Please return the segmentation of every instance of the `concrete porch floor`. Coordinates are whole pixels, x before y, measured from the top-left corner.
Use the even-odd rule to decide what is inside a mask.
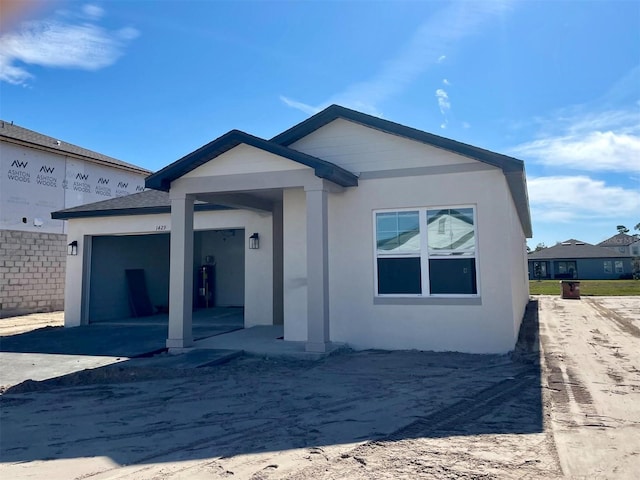
[[[346,347],[340,344],[332,344],[326,353],[305,352],[306,342],[296,341],[283,341],[284,329],[282,325],[274,325],[272,326],[257,326],[234,331],[196,341],[193,345],[195,349],[235,350],[244,352],[245,354],[272,357],[284,357],[313,360],[325,357]]]

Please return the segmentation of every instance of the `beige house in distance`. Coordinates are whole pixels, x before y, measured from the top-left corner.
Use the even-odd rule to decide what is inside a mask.
[[[52,216],[68,221],[68,238],[78,242],[78,255],[68,258],[65,324],[72,327],[100,319],[128,317],[124,269],[144,269],[152,304],[169,306],[168,349],[178,351],[193,346],[192,313],[198,294],[195,271],[215,261],[215,305],[244,307],[244,328],[260,325],[283,325],[284,341],[304,342],[307,352],[322,352],[342,343],[359,350],[367,348],[502,353],[513,349],[528,299],[526,240],[532,234],[523,161],[334,105],[267,141],[235,129],[146,178],[147,192],[59,211]]]

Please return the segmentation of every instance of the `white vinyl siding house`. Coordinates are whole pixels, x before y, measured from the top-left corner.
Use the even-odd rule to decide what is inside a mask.
[[[259,233],[260,250],[245,250],[245,325],[284,324],[284,340],[305,342],[308,351],[324,351],[331,343],[346,344],[354,348],[411,349],[488,353],[507,352],[514,346],[528,297],[525,239],[532,235],[523,162],[334,105],[268,141],[234,130],[148,177],[146,187],[167,192],[164,220],[171,234],[171,268],[169,348],[179,349],[191,345],[190,310],[183,307],[192,292],[193,231],[226,228],[243,229],[245,242],[252,233]],[[96,210],[90,206],[57,213],[69,219],[70,231],[81,240],[92,228],[91,217],[110,207],[105,204]],[[144,228],[140,209],[135,216],[110,214],[110,229],[151,232],[151,223]],[[69,299],[81,304],[82,266],[88,263],[79,257],[67,281],[75,286]],[[230,208],[224,211],[201,211],[208,205]],[[75,312],[67,319],[69,324],[81,323]],[[210,248],[203,243],[199,254]]]

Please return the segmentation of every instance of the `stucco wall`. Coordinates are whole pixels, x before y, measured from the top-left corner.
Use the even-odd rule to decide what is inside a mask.
[[[306,208],[305,193],[302,188],[285,190],[283,197],[283,211],[284,223],[283,240],[284,252],[283,279],[284,317],[284,332],[285,340],[300,341],[307,341],[307,285]]]
[[[442,351],[452,350],[480,353],[510,351],[514,346],[528,293],[524,254],[524,237],[502,171],[492,171],[403,178],[392,178],[360,181],[360,185],[329,196],[329,266],[331,341],[347,343],[354,348],[415,349]],[[472,205],[476,206],[478,247],[477,260],[479,275],[479,305],[456,305],[455,299],[448,299],[440,305],[437,300],[430,304],[416,305],[410,300],[389,305],[374,304],[374,237],[372,214],[375,209],[444,206],[451,205]],[[285,340],[306,340],[306,251],[304,190],[286,190],[284,200],[285,236],[284,296],[285,300]]]
[[[502,172],[496,170],[479,173],[372,180],[360,182],[358,187],[330,197],[329,227],[331,340],[348,343],[355,348],[383,348],[387,349],[410,348],[440,351],[452,350],[478,353],[510,351],[515,341],[511,281],[514,275],[510,269],[513,262],[505,261],[504,241],[509,232],[505,230],[504,221],[510,217],[504,202],[506,186]],[[383,208],[450,206],[475,204],[477,219],[477,264],[478,268],[480,305],[457,305],[453,299],[442,304],[413,305],[410,300],[404,304],[374,305],[374,261],[372,211]]]
[[[67,253],[66,235],[62,234],[0,230],[0,317],[6,317],[28,313],[64,310],[64,284]]]
[[[243,244],[246,252],[244,265],[245,313],[245,326],[268,325],[273,323],[273,298],[272,223],[270,214],[239,210],[213,212],[195,212],[194,217],[194,231],[218,229],[243,229],[245,233]],[[78,256],[68,257],[65,299],[67,307],[65,311],[65,326],[75,326],[89,322],[91,262],[91,237],[104,235],[166,233],[171,231],[170,214],[110,217],[108,222],[103,218],[90,218],[69,220],[68,240],[78,240]],[[248,250],[247,236],[255,231],[260,233],[260,250]]]

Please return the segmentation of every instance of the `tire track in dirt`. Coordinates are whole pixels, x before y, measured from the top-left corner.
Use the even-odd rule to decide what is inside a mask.
[[[535,370],[527,369],[516,376],[497,383],[479,392],[472,397],[467,398],[415,421],[399,429],[387,436],[384,440],[389,441],[398,441],[403,439],[428,436],[432,432],[440,430],[450,431],[465,428],[467,423],[474,421],[490,412],[506,401],[513,399],[513,393],[521,390],[531,383],[532,378],[536,376]]]
[[[595,299],[587,298],[586,301],[601,315],[606,319],[613,321],[622,331],[631,335],[636,338],[640,338],[640,328],[634,325],[630,320],[625,318],[614,311],[604,306]]]

